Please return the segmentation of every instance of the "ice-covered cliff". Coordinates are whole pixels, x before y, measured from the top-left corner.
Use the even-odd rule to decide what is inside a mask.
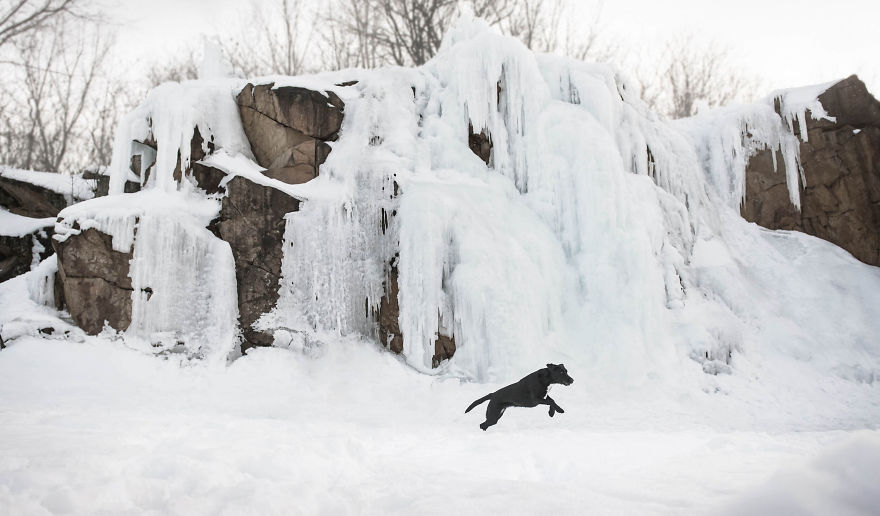
[[[791,201],[798,204],[798,140],[792,122],[826,115],[815,99],[827,86],[783,93],[755,105],[729,108],[688,122],[670,123],[650,111],[622,75],[612,68],[532,52],[478,20],[462,19],[447,35],[436,59],[417,69],[348,70],[305,77],[211,79],[159,86],[119,127],[111,172],[111,195],[61,212],[57,240],[92,227],[111,236],[115,251],[131,252],[132,321],[125,335],[155,340],[154,333],[168,334],[203,354],[228,355],[236,344],[235,321],[252,302],[241,294],[246,271],[277,245],[281,255],[279,270],[264,277],[276,294],[253,326],[284,346],[332,345],[333,335],[358,335],[393,348],[417,371],[480,380],[501,380],[548,361],[575,362],[584,370],[636,384],[652,378],[689,382],[710,374],[750,375],[764,367],[777,367],[781,379],[805,370],[868,382],[880,374],[880,305],[869,301],[880,286],[880,274],[834,246],[802,234],[766,231],[738,217],[749,156],[769,148],[785,165]],[[231,205],[241,213],[250,207],[229,201],[236,180],[295,199],[296,208],[283,215],[281,236],[252,252],[228,244],[210,221]],[[261,150],[312,149],[304,159],[291,152],[266,163],[241,119],[250,108],[278,125],[278,141],[260,142]],[[337,128],[315,135],[283,118],[290,112],[310,120],[323,108],[343,114]],[[125,181],[141,182],[141,193],[122,194]],[[238,313],[231,272],[238,271]]]

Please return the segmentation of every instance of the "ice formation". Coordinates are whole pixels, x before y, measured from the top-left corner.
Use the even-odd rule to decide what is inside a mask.
[[[69,207],[60,213],[55,229],[55,239],[61,241],[92,227],[112,237],[113,251],[132,252],[129,275],[132,280],[132,312],[131,323],[126,332],[128,336],[147,342],[153,348],[183,352],[190,356],[223,361],[232,352],[237,332],[236,325],[237,314],[235,270],[231,251],[227,243],[217,238],[204,227],[216,216],[219,209],[218,201],[180,192],[165,192],[158,188],[142,192],[104,197]],[[49,295],[47,287],[38,287],[40,301]]]
[[[313,334],[378,336],[376,315],[393,269],[397,272],[404,361],[419,371],[480,380],[503,379],[556,357],[637,382],[663,371],[729,372],[735,354],[812,353],[825,344],[806,334],[796,350],[774,344],[761,322],[780,317],[795,327],[811,328],[816,335],[830,336],[830,322],[790,308],[794,301],[766,294],[758,278],[796,288],[791,275],[816,256],[843,260],[807,237],[764,232],[738,218],[748,157],[765,147],[782,154],[793,204],[798,204],[798,142],[794,122],[803,127],[807,110],[816,118],[826,116],[816,98],[828,85],[776,93],[765,102],[715,111],[673,124],[651,113],[622,75],[611,67],[532,53],[516,40],[499,35],[482,21],[463,17],[447,35],[437,57],[418,69],[349,70],[298,78],[271,77],[250,81],[333,91],[345,101],[345,116],[338,140],[315,180],[292,186],[264,177],[255,164],[233,100],[245,81],[215,79],[161,85],[119,126],[112,168],[111,192],[120,193],[127,178],[143,182],[145,190],[136,210],[119,203],[91,204],[89,217],[66,215],[113,234],[114,247],[130,248],[135,224],[139,225],[131,274],[137,285],[164,285],[149,301],[138,297],[132,331],[145,334],[190,326],[228,336],[233,333],[235,286],[229,252],[205,230],[210,210],[184,223],[138,211],[173,198],[176,214],[188,203],[212,203],[187,181],[175,182],[173,169],[188,166],[193,127],[200,131],[208,165],[282,191],[305,202],[287,218],[278,306],[257,323],[264,329],[280,328]],[[438,334],[455,337],[456,355],[435,369],[431,359]],[[485,134],[493,146],[488,165],[468,149],[468,132]],[[875,308],[836,315],[874,327]],[[144,154],[140,178],[128,171],[132,153]],[[158,147],[155,157],[131,143],[149,139]],[[157,272],[173,263],[173,272],[158,284]],[[866,345],[863,351],[876,359],[877,346]],[[155,160],[148,182],[143,180],[147,165]],[[169,308],[193,306],[185,315]],[[845,360],[859,361],[855,350]]]
[[[704,168],[708,171],[712,185],[728,206],[738,209],[745,197],[745,171],[750,157],[760,150],[771,149],[774,166],[777,166],[777,153],[782,156],[790,201],[800,210],[800,188],[804,181],[799,152],[800,140],[807,142],[806,120],[807,112],[814,120],[827,119],[834,121],[825,111],[818,99],[821,94],[836,82],[831,82],[806,87],[775,91],[761,101],[748,105],[734,105],[714,110],[676,122],[678,126],[691,135]]]
[[[149,187],[171,192],[180,188],[189,189],[190,182],[177,183],[174,177],[174,169],[187,170],[190,165],[191,143],[194,128],[198,128],[206,152],[215,146],[224,148],[227,152],[252,157],[250,147],[241,125],[234,98],[243,85],[239,79],[213,79],[204,81],[167,82],[151,90],[144,102],[120,121],[116,131],[110,172],[110,193],[122,193],[127,179]],[[130,169],[132,155],[141,155],[141,176],[134,175]],[[155,150],[141,142],[160,142]],[[145,172],[154,161],[153,172],[147,179]]]

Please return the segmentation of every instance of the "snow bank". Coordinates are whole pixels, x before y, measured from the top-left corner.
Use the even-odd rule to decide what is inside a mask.
[[[851,516],[867,516],[875,513],[880,504],[880,492],[877,488],[875,480],[880,474],[880,434],[876,431],[864,431],[856,433],[839,443],[822,451],[817,457],[796,467],[790,466],[773,475],[759,487],[753,488],[719,513],[724,515],[779,514],[817,515],[832,514]]]

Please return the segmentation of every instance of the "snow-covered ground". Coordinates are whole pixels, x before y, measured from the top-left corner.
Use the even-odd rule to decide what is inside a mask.
[[[0,352],[0,515],[70,514],[257,514],[535,514],[754,514],[871,515],[880,507],[880,390],[873,376],[826,375],[806,355],[798,362],[738,356],[734,375],[708,375],[687,358],[679,377],[626,375],[627,364],[612,364],[615,354],[590,341],[591,353],[570,356],[554,354],[546,360],[564,360],[576,382],[569,387],[555,386],[551,394],[566,411],[550,419],[544,409],[509,409],[496,427],[481,432],[482,406],[465,415],[467,404],[502,385],[423,375],[372,342],[320,333],[303,349],[259,348],[227,365],[211,361],[187,360],[180,355],[153,356],[112,333],[90,338],[29,298],[34,272],[0,284],[0,310],[7,347]],[[876,270],[850,262],[866,282]],[[834,249],[814,239],[820,249]],[[38,332],[52,326],[51,336]]]
[[[355,341],[333,342],[311,357],[281,349],[260,349],[226,367],[186,366],[148,356],[103,339],[89,338],[79,342],[23,337],[0,354],[0,513],[11,515],[66,514],[329,514],[754,514],[875,514],[879,506],[880,440],[877,387],[865,385],[844,393],[850,398],[831,405],[834,386],[828,387],[827,420],[808,400],[787,406],[746,402],[723,393],[699,391],[675,398],[647,387],[609,397],[590,388],[595,384],[571,366],[575,384],[553,389],[553,396],[567,412],[550,419],[544,409],[512,409],[488,432],[479,431],[480,409],[464,415],[466,404],[496,387],[427,377],[401,365],[395,356]]]

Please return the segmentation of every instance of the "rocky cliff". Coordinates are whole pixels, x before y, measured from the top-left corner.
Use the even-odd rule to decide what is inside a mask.
[[[743,217],[770,229],[781,229],[801,231],[831,242],[847,250],[860,260],[871,265],[880,266],[880,104],[867,90],[863,82],[854,75],[827,88],[818,98],[831,120],[806,117],[805,127],[796,124],[793,129],[800,139],[800,158],[803,174],[798,183],[801,202],[800,210],[791,203],[785,181],[785,163],[778,163],[779,170],[775,170],[772,151],[763,151],[751,158],[746,173],[746,190],[741,212]]]
[[[876,100],[853,108],[848,79],[796,104],[764,104],[691,123],[673,124],[654,115],[612,68],[533,54],[515,42],[500,38],[474,23],[452,31],[441,55],[423,68],[336,72],[313,77],[272,78],[267,84],[225,79],[162,84],[121,123],[106,197],[62,210],[57,225],[58,275],[69,312],[91,334],[107,326],[162,350],[184,349],[192,356],[228,357],[235,348],[274,345],[308,348],[340,336],[379,341],[417,370],[484,380],[507,374],[574,335],[588,335],[590,343],[620,343],[610,353],[621,363],[642,352],[645,365],[684,355],[702,363],[701,372],[729,373],[754,320],[774,311],[776,298],[759,289],[726,289],[742,271],[727,265],[750,263],[754,273],[786,277],[790,264],[747,262],[771,254],[763,235],[734,215],[745,192],[744,215],[771,227],[797,217],[800,229],[817,232],[817,225],[865,242],[868,229],[876,202],[869,188],[851,182],[850,175],[866,184],[876,178],[876,130],[871,113]],[[791,184],[799,161],[804,169],[799,212]],[[791,169],[772,171],[775,151]],[[819,184],[834,195],[833,207]]]

